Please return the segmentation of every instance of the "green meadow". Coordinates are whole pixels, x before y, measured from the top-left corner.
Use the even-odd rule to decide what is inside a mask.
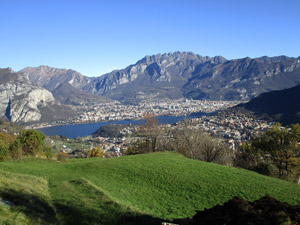
[[[161,153],[145,154],[108,159],[93,158],[87,159],[70,159],[65,162],[43,159],[24,159],[17,161],[0,162],[0,197],[15,204],[13,205],[0,205],[0,223],[5,224],[159,224],[163,221],[179,218],[186,218],[191,217],[195,214],[195,210],[202,210],[226,202],[234,196],[238,196],[251,201],[255,200],[267,194],[281,201],[296,205],[300,205],[300,188],[294,183],[260,175],[250,171],[189,159],[176,153],[167,152]]]

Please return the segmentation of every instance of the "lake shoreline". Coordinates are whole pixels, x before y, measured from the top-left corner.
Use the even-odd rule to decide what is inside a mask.
[[[143,118],[134,118],[130,119],[112,120],[111,120],[91,121],[87,122],[67,123],[51,125],[47,125],[43,126],[44,125],[33,126],[35,125],[27,126],[26,129],[38,129],[54,127],[68,125],[68,126],[71,125],[90,124],[99,123],[113,122],[122,121],[136,121],[143,120]],[[167,116],[174,117],[192,117],[196,115],[201,115],[202,117],[202,114],[211,115],[219,111],[209,112],[203,112],[199,111],[201,112],[192,113],[187,115],[159,115],[154,117],[163,117]]]
[[[120,124],[124,125],[131,124],[138,125],[144,119],[129,120],[131,119],[126,119],[124,120],[113,120],[102,122],[83,123],[67,124],[58,125],[50,126],[39,128],[34,128],[37,130],[43,133],[48,136],[59,135],[65,136],[72,139],[76,139],[78,137],[82,137],[89,136],[98,129],[102,126],[112,124]],[[159,120],[159,123],[164,124],[172,124],[176,123],[181,120],[188,119],[196,118],[207,115],[211,115],[211,113],[207,113],[200,112],[192,114],[191,114],[187,116],[168,116],[164,115],[155,117]]]

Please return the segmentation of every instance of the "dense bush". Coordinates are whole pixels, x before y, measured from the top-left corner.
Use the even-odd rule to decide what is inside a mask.
[[[45,137],[43,134],[38,131],[34,130],[25,130],[21,136],[20,135],[20,140],[23,152],[23,155],[29,155],[36,156],[42,154],[43,156],[43,151],[45,147],[44,145],[44,141]]]

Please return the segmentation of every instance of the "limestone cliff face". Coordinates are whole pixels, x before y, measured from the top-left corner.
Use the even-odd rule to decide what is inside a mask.
[[[48,91],[33,84],[23,75],[16,73],[10,69],[0,69],[0,113],[1,117],[7,117],[10,121],[15,122],[30,122],[39,121],[42,116],[39,107],[45,107],[51,105],[58,104],[55,100],[52,94]]]

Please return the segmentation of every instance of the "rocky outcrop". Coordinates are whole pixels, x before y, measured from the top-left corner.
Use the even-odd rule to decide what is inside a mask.
[[[20,122],[25,123],[31,122],[40,121],[42,117],[41,108],[51,107],[56,106],[61,104],[55,100],[52,94],[48,91],[31,83],[24,75],[15,72],[8,68],[9,69],[0,69],[0,113],[1,117],[7,117],[10,121],[20,123]]]

